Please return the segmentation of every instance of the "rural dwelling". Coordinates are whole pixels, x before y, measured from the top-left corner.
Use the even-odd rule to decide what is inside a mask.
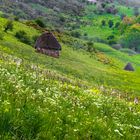
[[[53,34],[49,32],[46,32],[42,34],[37,40],[35,44],[35,48],[37,52],[48,55],[49,56],[56,57],[54,58],[59,58],[60,53],[61,49],[61,46]]]
[[[135,70],[132,65],[131,63],[127,63],[127,64],[124,68],[124,70],[129,71],[135,71]]]

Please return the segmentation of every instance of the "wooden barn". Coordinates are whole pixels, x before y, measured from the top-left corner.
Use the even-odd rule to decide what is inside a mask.
[[[35,48],[37,52],[48,55],[49,56],[56,57],[54,58],[59,58],[60,53],[61,49],[61,46],[53,34],[49,32],[46,32],[42,34],[37,40],[35,44]]]

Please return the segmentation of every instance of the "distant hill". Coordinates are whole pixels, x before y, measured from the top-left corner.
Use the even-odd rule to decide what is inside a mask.
[[[37,14],[43,15],[41,14],[47,14],[47,10],[50,9],[54,10],[54,12],[62,12],[74,14],[79,14],[79,11],[83,9],[83,2],[80,2],[83,0],[70,0],[72,1],[66,0],[53,0],[49,1],[41,0],[10,0],[11,1],[7,0],[3,1],[0,1],[0,5],[2,11],[9,13],[10,12],[15,15],[16,14],[24,18],[27,16],[27,17],[31,17],[35,16],[36,18]],[[15,13],[15,9],[11,9],[15,6],[17,9]],[[33,11],[32,12],[32,13],[29,12]],[[23,14],[21,13],[22,11],[23,13]],[[41,8],[42,6],[42,10]]]
[[[112,4],[117,2],[118,3],[123,5],[136,6],[140,5],[140,1],[138,0],[87,0],[91,2],[97,2],[95,3],[101,2],[112,3]]]
[[[13,16],[15,16],[22,19],[32,19],[36,18],[41,17],[49,24],[57,25],[61,24],[61,25],[63,24],[58,21],[62,20],[61,21],[68,19],[69,19],[69,17],[80,15],[82,12],[81,12],[84,8],[84,4],[86,3],[82,0],[70,0],[72,1],[66,0],[45,0],[5,0],[1,0],[0,3],[0,10],[6,14],[6,17],[10,15],[10,17]]]
[[[129,0],[129,3],[134,6],[140,6],[140,1],[138,0]]]

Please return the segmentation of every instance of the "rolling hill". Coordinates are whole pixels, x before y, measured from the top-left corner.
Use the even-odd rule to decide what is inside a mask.
[[[116,14],[106,13],[100,14],[95,12],[98,8],[94,5],[76,0],[76,1],[47,1],[43,0],[29,1],[22,0],[11,3],[8,1],[2,1],[1,9],[9,15],[5,18],[5,13],[0,13],[0,94],[0,121],[0,139],[5,140],[42,140],[46,139],[55,140],[83,140],[88,139],[92,140],[96,139],[101,140],[136,140],[140,138],[140,106],[139,102],[140,98],[140,82],[139,78],[140,72],[140,58],[139,53],[134,50],[122,46],[122,49],[115,49],[112,47],[121,41],[122,37],[129,35],[130,30],[139,32],[139,17],[134,17],[133,8],[129,8],[123,5],[116,5],[120,8]],[[56,37],[62,47],[60,58],[58,59],[35,52],[34,45],[37,37],[47,30],[51,30]],[[28,10],[25,11],[25,7],[35,10],[35,16],[42,16],[46,12],[51,13],[51,17],[50,26],[43,20],[47,26],[41,28],[36,20],[26,20],[31,17]],[[25,20],[8,18],[11,11],[16,12],[20,12],[25,15]],[[60,23],[60,16],[62,21],[66,20],[62,30],[57,30],[60,28],[55,28],[58,19]],[[135,70],[134,72],[124,70],[125,65],[129,62],[131,62]],[[120,15],[124,13],[128,16],[126,18],[133,23],[126,25],[126,20],[122,20]],[[125,27],[122,34],[120,26],[116,27],[116,23],[120,23],[121,27]],[[113,34],[116,44],[110,44],[111,40]],[[79,5],[84,8],[81,13],[77,8]],[[113,21],[113,27],[109,27],[109,21]],[[41,10],[41,14],[37,14],[38,10]],[[8,10],[6,11],[7,5],[10,5]],[[16,10],[11,6],[17,6]],[[56,13],[59,7],[60,13]],[[23,8],[18,9],[19,5]],[[7,25],[10,25],[6,31]],[[53,30],[48,28],[52,26]]]
[[[81,3],[81,0],[70,0],[72,1],[66,0],[54,0],[50,1],[40,0],[6,0],[0,2],[0,8],[6,18],[7,16],[12,18],[16,17],[22,19],[27,19],[29,20],[37,18],[42,18],[47,24],[48,25],[53,24],[53,26],[59,26],[60,28],[60,24],[62,27],[63,22],[60,22],[60,20],[64,20],[69,21],[75,16],[80,15],[84,8],[85,2]],[[15,9],[16,7],[16,11]]]

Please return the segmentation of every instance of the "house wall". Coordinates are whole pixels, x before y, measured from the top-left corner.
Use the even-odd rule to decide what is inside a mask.
[[[37,48],[36,51],[43,54],[57,58],[59,58],[59,50],[52,50],[40,48]]]

